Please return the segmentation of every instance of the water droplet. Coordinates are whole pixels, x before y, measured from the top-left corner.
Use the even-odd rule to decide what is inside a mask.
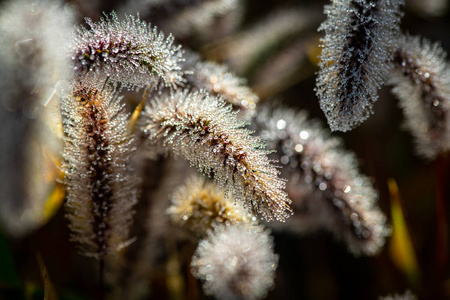
[[[308,175],[304,177],[304,178],[305,183],[309,183],[308,184],[312,182],[313,178],[310,176]]]
[[[235,256],[234,256],[230,258],[229,261],[229,265],[234,268],[235,267],[237,266],[238,262],[238,258]]]
[[[282,156],[280,160],[281,163],[285,165],[289,163],[289,157],[287,156]]]
[[[322,191],[326,190],[327,186],[328,185],[324,182],[323,182],[319,184],[319,189]]]
[[[305,140],[309,138],[309,132],[304,130],[302,131],[301,131],[299,135],[300,137],[301,138]]]
[[[281,130],[285,128],[286,126],[286,121],[282,119],[281,119],[277,121],[277,125],[276,125],[279,130]]]
[[[213,76],[210,77],[210,82],[214,84],[215,83],[218,81],[218,77],[213,75]]]

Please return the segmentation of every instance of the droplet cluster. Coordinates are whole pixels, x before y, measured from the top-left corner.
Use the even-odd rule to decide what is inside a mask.
[[[377,195],[368,178],[358,172],[356,158],[352,153],[343,150],[341,140],[333,137],[316,122],[308,120],[305,112],[296,113],[289,109],[265,107],[257,113],[254,123],[257,128],[257,132],[267,141],[269,147],[276,150],[274,157],[280,160],[283,166],[282,173],[288,180],[287,189],[289,196],[293,201],[294,216],[282,227],[287,230],[302,233],[320,228],[325,228],[347,244],[350,251],[356,254],[364,254],[371,255],[377,252],[383,246],[386,236],[390,233],[385,224],[386,218],[376,205]]]
[[[390,49],[398,34],[401,14],[399,8],[403,4],[403,0],[338,0],[325,7],[324,11],[327,16],[327,20],[318,29],[325,32],[325,37],[321,39],[322,50],[319,73],[316,82],[316,92],[320,102],[320,106],[326,115],[331,131],[348,131],[356,127],[368,118],[372,112],[373,103],[378,99],[377,91],[387,78],[391,56]]]
[[[289,200],[284,190],[285,181],[278,177],[279,172],[267,157],[268,152],[264,149],[265,145],[261,139],[251,136],[249,131],[243,128],[246,123],[236,118],[236,113],[231,111],[232,108],[219,98],[213,97],[204,92],[189,93],[185,92],[178,92],[170,97],[162,98],[150,103],[146,110],[143,120],[145,133],[152,144],[160,143],[164,149],[172,149],[175,153],[184,157],[194,166],[207,175],[213,174],[215,180],[228,191],[231,191],[234,197],[245,203],[246,208],[253,211],[267,220],[275,219],[283,221],[290,215]]]
[[[273,240],[270,234],[269,230],[265,230],[262,226],[228,225],[221,224],[215,226],[213,230],[208,232],[207,236],[199,245],[193,257],[191,265],[194,276],[203,281],[203,289],[207,295],[213,295],[219,299],[261,299],[265,297],[269,289],[273,287],[273,281],[278,261],[278,255],[273,253]]]
[[[404,123],[415,139],[417,153],[426,158],[432,159],[450,149],[450,119],[449,115],[450,103],[450,69],[446,59],[446,53],[438,43],[432,43],[427,40],[407,35],[400,38],[395,48],[393,61],[394,69],[389,82],[394,86],[393,93],[398,97],[406,119]]]
[[[85,20],[90,28],[81,27],[72,40],[73,53],[72,58],[74,65],[74,69],[81,77],[88,72],[93,72],[99,76],[98,80],[120,83],[129,87],[142,87],[150,84],[157,85],[161,83],[166,86],[175,87],[184,81],[183,74],[179,65],[182,60],[182,51],[180,47],[175,45],[171,34],[166,39],[163,33],[159,32],[148,24],[132,16],[126,16],[124,20],[119,20],[115,12],[96,23],[89,19]]]
[[[64,138],[65,146],[63,154],[64,158],[63,166],[67,195],[66,207],[68,211],[67,217],[70,223],[71,239],[78,243],[82,254],[100,259],[111,253],[118,251],[122,246],[127,244],[128,230],[132,217],[132,208],[136,201],[136,191],[135,187],[137,180],[131,173],[128,162],[133,150],[133,141],[127,133],[127,116],[123,111],[123,105],[118,101],[113,101],[115,94],[111,88],[104,88],[98,82],[90,80],[76,83],[69,87],[71,93],[62,99],[61,110],[63,118]]]

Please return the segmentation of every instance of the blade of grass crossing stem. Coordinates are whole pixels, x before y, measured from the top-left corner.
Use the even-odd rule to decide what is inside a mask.
[[[416,285],[418,284],[420,276],[419,268],[414,248],[405,218],[404,211],[401,202],[401,198],[397,184],[394,179],[389,179],[388,184],[390,193],[391,203],[392,231],[392,237],[389,244],[389,254],[395,266],[407,277],[411,284]]]

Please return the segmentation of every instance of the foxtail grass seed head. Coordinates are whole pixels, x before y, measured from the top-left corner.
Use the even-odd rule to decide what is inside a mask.
[[[289,206],[291,202],[284,190],[286,182],[278,177],[279,172],[267,157],[268,151],[264,150],[265,145],[261,139],[253,136],[244,127],[246,123],[236,118],[236,113],[231,111],[232,108],[221,99],[201,91],[196,93],[178,92],[171,97],[158,99],[147,106],[144,121],[144,131],[152,145],[160,143],[165,149],[171,149],[177,154],[187,159],[202,172],[208,175],[213,174],[216,181],[228,191],[232,191],[234,197],[245,203],[245,207],[269,221],[275,219],[283,222],[291,213]]]
[[[67,66],[71,61],[67,58],[68,50],[65,46],[65,38],[72,33],[74,13],[57,1],[38,1],[18,0],[16,1],[3,1],[0,5],[0,156],[0,226],[5,234],[20,237],[45,224],[50,214],[45,204],[55,190],[58,173],[57,162],[60,158],[61,146],[61,118],[59,112],[57,90],[58,82],[68,76]]]
[[[86,21],[90,28],[80,28],[72,40],[74,69],[81,78],[91,71],[97,75],[97,80],[118,83],[130,87],[144,87],[150,84],[168,86],[174,88],[184,82],[183,74],[179,65],[183,60],[181,47],[174,45],[174,40],[172,36],[165,37],[162,33],[137,17],[126,16],[124,20],[119,20],[115,12],[97,22],[87,19]]]
[[[0,6],[0,60],[1,64],[0,77],[0,104],[9,111],[14,111],[21,109],[27,118],[35,119],[54,92],[54,88],[58,81],[68,78],[70,69],[66,66],[71,62],[68,58],[69,49],[66,45],[66,37],[73,33],[74,13],[69,9],[65,9],[62,4],[57,1],[45,1],[20,0],[16,1],[7,1]]]
[[[210,182],[199,176],[193,176],[187,180],[185,184],[177,189],[173,195],[171,200],[172,204],[167,211],[173,222],[188,229],[197,236],[204,237],[208,229],[212,229],[212,225],[216,223],[242,224],[253,225],[257,223],[256,218],[247,212],[240,203],[225,195],[225,191],[219,187],[216,183]]]
[[[128,135],[127,126],[127,116],[123,111],[123,107],[113,89],[96,81],[86,80],[69,86],[68,96],[64,97],[61,104],[61,111],[63,116],[64,138],[65,143],[63,168],[67,193],[67,215],[71,232],[71,239],[78,243],[82,254],[99,259],[104,258],[107,254],[117,252],[128,243],[128,232],[133,213],[132,208],[136,201],[136,179],[132,174],[128,162],[134,150],[132,138]]]
[[[276,150],[275,156],[283,164],[282,175],[288,178],[287,190],[290,197],[293,201],[294,216],[283,227],[287,230],[293,231],[298,233],[322,227],[330,231],[339,239],[343,240],[347,245],[350,251],[357,255],[361,254],[372,255],[380,250],[389,234],[385,217],[376,204],[378,197],[368,178],[360,173],[357,168],[357,162],[354,154],[343,149],[341,140],[331,137],[329,132],[321,127],[317,122],[309,121],[305,112],[296,113],[287,109],[266,107],[257,113],[254,123],[258,128],[257,132],[267,141],[269,147]]]
[[[316,82],[316,92],[320,102],[320,106],[328,119],[328,123],[332,131],[349,131],[359,125],[369,117],[374,103],[378,99],[377,91],[387,78],[391,57],[390,48],[397,38],[401,14],[399,9],[403,4],[403,0],[338,0],[325,7],[326,21],[319,27],[319,31],[325,31],[325,36],[321,41],[322,50],[319,73]]]
[[[259,98],[246,84],[246,80],[237,76],[229,71],[227,66],[211,62],[201,61],[199,56],[191,51],[185,54],[186,61],[183,65],[183,69],[190,70],[194,70],[193,74],[187,75],[187,82],[196,89],[203,89],[210,93],[211,95],[220,96],[228,103],[232,104],[234,109],[239,109],[240,114],[245,118],[249,118],[254,114]]]
[[[402,36],[394,49],[394,71],[391,76],[390,83],[394,86],[393,93],[398,97],[406,119],[405,126],[413,136],[415,140],[417,153],[425,158],[433,159],[437,156],[450,150],[450,69],[446,59],[446,53],[438,43],[432,43],[419,37],[407,36]]]
[[[219,299],[262,299],[272,287],[279,256],[273,253],[273,239],[270,235],[270,231],[264,229],[261,225],[249,227],[244,225],[227,225],[221,224],[215,226],[213,231],[209,231],[206,238],[200,242],[193,257],[191,265],[194,276],[203,281],[203,289],[207,295],[213,295]]]
[[[248,29],[230,38],[227,43],[219,44],[216,50],[225,58],[230,68],[239,74],[246,72],[260,59],[264,56],[267,49],[279,47],[280,43],[293,36],[301,33],[317,24],[320,19],[320,15],[315,12],[301,9],[281,9],[272,13],[266,18],[252,26]]]

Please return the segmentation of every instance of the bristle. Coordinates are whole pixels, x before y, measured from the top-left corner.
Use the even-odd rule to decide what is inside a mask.
[[[175,45],[171,34],[166,39],[163,34],[140,19],[129,15],[123,20],[119,20],[115,13],[110,14],[96,23],[89,19],[86,21],[91,29],[80,28],[72,41],[74,69],[81,78],[91,71],[98,76],[97,80],[118,83],[130,87],[144,87],[150,84],[157,85],[161,84],[165,86],[174,87],[183,83],[184,79],[179,65],[182,60],[182,51],[180,47]]]
[[[331,137],[329,132],[321,128],[320,124],[308,120],[305,112],[297,113],[287,109],[266,107],[259,112],[254,122],[258,127],[258,131],[272,149],[278,150],[274,156],[283,164],[282,175],[288,177],[287,191],[293,202],[294,215],[282,228],[299,233],[322,227],[332,232],[338,239],[342,239],[354,254],[374,255],[384,245],[385,237],[390,233],[385,224],[386,218],[376,205],[377,194],[367,177],[359,173],[356,160],[354,154],[342,149],[342,143],[339,139]]]
[[[245,123],[236,119],[236,113],[231,112],[231,106],[227,106],[223,100],[211,96],[204,92],[197,92],[190,94],[183,92],[179,92],[169,98],[163,98],[151,103],[147,108],[144,120],[144,131],[152,144],[162,143],[165,149],[171,149],[188,160],[202,172],[208,175],[212,173],[220,185],[233,192],[234,197],[244,202],[247,209],[253,210],[267,220],[277,219],[283,221],[290,215],[289,200],[284,190],[285,181],[278,177],[279,171],[275,169],[268,158],[264,143],[259,139],[250,135],[249,131],[243,128]]]
[[[195,176],[188,179],[186,183],[177,189],[172,197],[172,204],[167,211],[173,222],[187,229],[195,235],[200,237],[204,237],[208,229],[212,229],[212,225],[216,223],[241,224],[246,224],[250,226],[256,224],[256,218],[246,212],[244,208],[237,202],[225,196],[225,191],[214,183],[207,182],[203,177]]]
[[[100,259],[104,258],[107,254],[117,252],[127,243],[129,226],[132,219],[132,208],[136,201],[136,178],[132,176],[128,162],[133,150],[133,140],[127,133],[127,117],[113,90],[109,88],[104,88],[96,82],[87,80],[73,84],[71,94],[63,99],[61,106],[65,138],[64,160],[65,182],[67,189],[67,217],[70,221],[71,239],[79,244],[81,253]]]
[[[374,103],[378,99],[377,91],[387,78],[390,58],[390,48],[399,32],[400,13],[399,9],[404,0],[339,0],[325,7],[326,20],[318,29],[325,32],[325,37],[321,40],[323,49],[321,54],[320,71],[316,80],[317,87],[316,92],[320,102],[320,106],[328,119],[328,123],[332,131],[348,131],[359,125],[369,117]]]
[[[207,295],[213,295],[219,299],[261,299],[265,297],[268,291],[273,287],[274,283],[275,272],[278,262],[278,255],[273,253],[273,241],[269,230],[265,230],[262,226],[256,226],[250,227],[243,225],[225,225],[221,224],[214,227],[214,230],[209,232],[207,236],[199,245],[193,257],[191,265],[194,276],[203,281],[203,289]]]
[[[446,54],[439,44],[429,42],[418,37],[402,36],[394,50],[394,71],[391,75],[390,83],[394,85],[393,92],[399,99],[406,119],[406,127],[415,138],[417,153],[426,158],[431,159],[450,150],[450,118],[449,114],[450,104],[450,69],[446,59]]]

